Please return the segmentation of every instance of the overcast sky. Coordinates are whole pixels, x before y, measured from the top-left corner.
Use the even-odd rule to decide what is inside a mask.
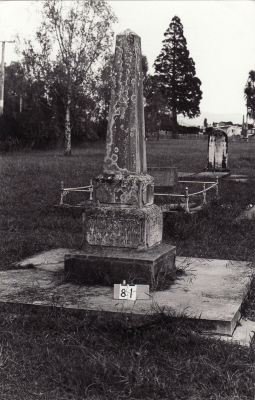
[[[246,114],[244,97],[243,93],[250,69],[255,69],[255,1],[235,0],[237,1],[207,0],[195,1],[191,0],[183,1],[176,0],[156,1],[140,1],[130,0],[122,1],[116,0],[108,1],[120,22],[114,27],[116,34],[128,28],[135,32],[141,37],[143,54],[147,56],[150,72],[154,72],[152,66],[162,47],[162,42],[164,34],[170,23],[172,18],[176,15],[180,18],[184,29],[184,35],[187,41],[187,47],[195,63],[197,77],[202,81],[203,98],[200,104],[200,110],[216,114]],[[12,40],[17,32],[22,36],[32,35],[38,23],[38,18],[36,2],[22,1],[0,0],[0,40]],[[8,66],[12,60],[17,60],[14,50],[14,44],[6,44],[5,61]]]

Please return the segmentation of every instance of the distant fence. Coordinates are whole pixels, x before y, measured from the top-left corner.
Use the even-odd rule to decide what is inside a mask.
[[[164,138],[169,139],[176,139],[185,140],[189,139],[200,140],[204,140],[208,138],[208,136],[207,135],[197,134],[185,134],[179,133],[181,134],[175,134],[171,133],[164,136],[166,137]],[[163,140],[163,136],[162,134],[162,138]]]
[[[148,140],[151,141],[151,140],[155,141],[159,140],[159,141],[171,139],[186,140],[208,140],[208,134],[205,135],[201,134],[182,134],[164,133],[160,133],[159,137],[155,134],[149,137]],[[238,136],[229,136],[228,139],[229,142],[240,141],[249,141],[247,142],[255,141],[255,136],[250,136],[247,138],[249,139]]]
[[[176,134],[168,132],[161,131],[159,134],[155,133],[148,137],[149,140],[158,140],[177,139],[181,139],[185,140],[190,139],[203,140],[207,138],[207,135],[197,134],[182,134],[184,133]]]

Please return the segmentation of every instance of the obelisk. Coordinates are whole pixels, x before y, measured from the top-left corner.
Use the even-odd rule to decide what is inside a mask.
[[[141,59],[141,38],[127,29],[123,34],[118,35],[116,39],[116,48],[113,69],[113,79],[111,93],[111,100],[108,121],[106,152],[104,163],[104,172],[110,174],[138,174],[147,172],[144,115],[143,92],[143,81]]]
[[[127,281],[132,276],[145,283],[154,280],[159,271],[164,271],[175,268],[175,247],[162,244],[163,216],[160,208],[154,204],[154,179],[147,173],[143,94],[143,83],[141,59],[141,40],[139,36],[127,29],[124,33],[117,35],[111,94],[103,173],[93,179],[93,204],[86,206],[83,215],[83,228],[84,234],[83,249],[84,255],[67,257],[65,264],[66,271],[81,269],[89,276],[95,271],[101,271],[98,276],[105,273],[110,280],[118,277]]]
[[[116,48],[114,61],[110,108],[109,113],[103,174],[94,179],[94,192],[93,197],[97,215],[87,217],[87,225],[86,242],[91,245],[101,245],[145,249],[162,242],[162,212],[154,203],[154,179],[147,174],[146,157],[146,149],[144,119],[142,67],[141,62],[141,41],[139,36],[128,30],[116,37]]]

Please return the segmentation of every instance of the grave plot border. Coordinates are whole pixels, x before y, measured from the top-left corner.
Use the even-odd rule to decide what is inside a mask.
[[[199,192],[190,193],[188,187],[185,188],[185,194],[173,193],[154,193],[154,196],[159,196],[172,197],[179,198],[184,200],[184,204],[180,204],[180,202],[177,204],[168,203],[160,206],[163,212],[177,212],[173,209],[179,206],[185,211],[183,212],[190,213],[195,212],[199,210],[207,204],[207,200],[206,195],[208,191],[214,188],[216,189],[215,197],[217,198],[219,194],[219,188],[218,190],[219,180],[217,176],[215,182],[193,181],[181,181],[183,180],[178,181],[179,185],[180,183],[203,184],[203,190],[197,191]],[[190,198],[202,194],[202,204],[198,206],[194,207],[190,204]],[[206,184],[210,184],[210,186],[206,188]]]
[[[200,181],[196,180],[188,181],[179,180],[177,184],[199,184],[203,185],[203,189],[196,192],[190,192],[188,185],[185,189],[185,194],[173,193],[154,193],[154,196],[160,196],[170,198],[170,197],[175,198],[183,199],[184,203],[182,205],[179,201],[177,204],[168,202],[163,204],[159,206],[163,212],[172,212],[177,213],[176,208],[181,207],[183,211],[187,213],[191,213],[195,212],[199,210],[208,203],[207,198],[207,192],[215,187],[215,197],[217,198],[219,194],[219,179],[217,176],[215,182]],[[70,209],[82,209],[87,202],[91,202],[93,198],[93,193],[94,187],[91,180],[90,185],[82,187],[72,188],[63,188],[63,182],[61,182],[61,196],[60,203],[58,207]],[[75,205],[64,203],[64,199],[66,195],[73,192],[78,192],[89,193],[89,199]],[[191,201],[192,197],[200,195],[201,193],[201,204],[193,208]],[[207,188],[206,185],[211,185]]]

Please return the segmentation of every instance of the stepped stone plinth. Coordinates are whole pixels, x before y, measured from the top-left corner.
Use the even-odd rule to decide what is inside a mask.
[[[154,201],[154,180],[150,175],[144,174],[114,175],[102,174],[93,180],[94,189],[93,192],[93,197],[94,203],[121,205],[125,205],[141,207],[152,205]]]
[[[154,245],[162,243],[162,213],[159,207],[154,205],[139,208],[123,207],[114,207],[111,205],[101,205],[88,207],[83,215],[84,237],[86,244],[100,246],[123,247],[134,248],[144,250]]]
[[[150,283],[163,271],[175,269],[175,247],[162,244],[163,215],[160,208],[154,204],[154,178],[147,173],[143,93],[143,83],[141,57],[141,41],[139,36],[127,29],[123,34],[117,35],[115,55],[113,67],[113,76],[106,142],[106,146],[103,173],[93,179],[93,204],[87,205],[83,214],[83,228],[84,232],[83,249],[89,256],[67,258],[65,268],[68,273],[83,270],[91,275],[89,271],[101,265],[103,272],[117,277],[116,268],[122,271],[121,277],[127,281],[134,279],[138,272]],[[148,250],[155,247],[156,256],[153,260],[153,266]],[[140,255],[134,257],[134,251]],[[129,249],[129,253],[124,252]],[[111,262],[112,257],[115,261]]]
[[[161,278],[170,279],[175,277],[175,271],[174,267],[175,263],[176,255],[175,247],[166,244],[162,244],[152,247],[145,251],[138,251],[135,249],[130,248],[102,247],[90,246],[84,251],[80,251],[75,254],[65,254],[65,272],[67,273],[69,282],[78,277],[78,281],[85,283],[89,285],[96,283],[103,286],[113,286],[116,282],[122,283],[124,279],[127,283],[138,284],[147,284],[156,289],[161,286]]]

